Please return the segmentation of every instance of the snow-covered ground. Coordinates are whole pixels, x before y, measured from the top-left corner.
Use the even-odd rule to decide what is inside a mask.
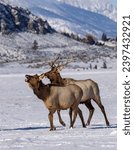
[[[62,77],[72,77],[78,79],[85,79],[90,78],[96,81],[99,85],[101,94],[102,102],[105,107],[107,115],[111,125],[107,128],[102,114],[100,110],[97,105],[93,101],[92,103],[95,108],[95,112],[91,122],[90,126],[86,128],[82,128],[82,126],[79,117],[75,124],[75,128],[69,130],[69,119],[68,110],[62,111],[62,118],[66,123],[66,127],[61,126],[58,120],[57,114],[54,115],[54,123],[57,128],[57,131],[49,131],[48,111],[44,106],[42,101],[38,100],[38,98],[34,95],[32,91],[25,82],[25,76],[26,72],[20,68],[21,73],[15,74],[0,74],[0,130],[0,150],[49,150],[66,150],[70,149],[75,150],[116,150],[117,122],[116,94],[117,96],[116,87],[116,71],[112,70],[107,70],[87,72],[79,71],[80,72],[72,71],[68,71],[62,72]],[[84,105],[80,105],[82,110],[86,122],[88,115],[88,111]],[[38,71],[34,73],[39,73]]]

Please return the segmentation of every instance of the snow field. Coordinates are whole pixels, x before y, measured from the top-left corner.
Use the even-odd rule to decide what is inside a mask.
[[[24,74],[17,74],[19,75],[12,74],[4,75],[0,75],[0,84],[1,82],[0,91],[0,149],[5,150],[16,150],[20,149],[30,150],[34,149],[35,150],[60,150],[76,149],[81,150],[85,149],[96,150],[116,150],[117,123],[116,100],[116,71],[101,71],[97,72],[62,72],[62,77],[72,77],[76,79],[85,79],[90,78],[96,81],[99,85],[101,94],[102,102],[104,106],[109,120],[111,125],[107,128],[102,114],[100,110],[97,105],[93,101],[92,103],[95,108],[94,116],[91,121],[91,125],[86,128],[82,128],[82,125],[78,116],[75,123],[75,127],[73,129],[69,129],[69,119],[68,110],[61,111],[62,117],[66,124],[66,127],[62,127],[58,120],[57,114],[55,112],[54,119],[54,123],[57,128],[57,131],[49,131],[48,111],[44,106],[43,102],[39,100],[33,93],[32,91],[25,82]],[[84,105],[80,105],[86,122],[88,115],[88,111]]]

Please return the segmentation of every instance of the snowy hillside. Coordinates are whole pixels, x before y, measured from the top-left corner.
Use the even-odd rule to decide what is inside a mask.
[[[11,4],[15,6],[20,6],[26,8],[27,8],[32,12],[38,16],[42,17],[45,21],[47,19],[50,25],[58,31],[67,32],[72,33],[70,32],[76,33],[80,35],[85,35],[89,33],[90,33],[100,38],[102,35],[102,33],[106,33],[108,36],[113,37],[115,38],[116,36],[117,31],[116,30],[116,22],[115,22],[104,16],[97,13],[94,13],[90,11],[76,7],[63,3],[60,2],[56,0],[22,0],[8,0],[4,2]]]
[[[76,6],[80,8],[81,8],[94,12],[104,15],[110,18],[115,21],[117,20],[117,10],[116,6],[113,6],[111,2],[109,1],[111,0],[57,0],[68,4],[74,5],[72,6]]]
[[[105,46],[91,46],[87,44],[81,43],[66,37],[58,33],[49,34],[43,35],[28,33],[24,32],[26,33],[22,33],[7,35],[4,36],[0,35],[0,58],[1,56],[0,62],[3,63],[8,62],[12,62],[16,61],[24,65],[24,62],[28,66],[33,68],[34,66],[35,68],[42,67],[46,67],[46,66],[50,60],[51,62],[56,56],[60,54],[62,58],[61,62],[62,61],[66,61],[67,58],[71,59],[73,68],[85,68],[89,69],[91,63],[93,68],[96,64],[98,68],[98,69],[102,67],[103,67],[103,63],[106,62],[108,68],[115,68],[114,63],[116,63],[116,48],[112,48]],[[34,44],[35,40],[37,44],[37,49],[33,48]],[[80,62],[84,62],[81,65]]]
[[[68,68],[73,68],[79,70],[79,69],[104,68],[104,66],[108,68],[115,68],[116,56],[116,44],[114,47],[104,46],[99,46],[86,44],[79,42],[60,34],[61,33],[51,32],[53,31],[51,27],[47,22],[47,20],[40,19],[39,17],[35,16],[29,11],[22,8],[16,7],[12,7],[8,5],[4,5],[0,4],[1,9],[0,10],[1,19],[0,30],[0,63],[17,62],[21,64],[27,64],[26,67],[36,68],[43,67],[47,65],[49,61],[53,60],[56,56],[60,54],[62,59],[61,62],[65,62],[68,57],[72,60],[71,65],[69,64]],[[48,2],[47,5],[52,5]],[[50,32],[52,34],[46,34]],[[79,65],[76,64],[79,62]],[[34,2],[33,5],[34,7]]]

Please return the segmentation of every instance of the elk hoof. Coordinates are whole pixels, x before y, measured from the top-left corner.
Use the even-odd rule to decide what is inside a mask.
[[[60,123],[65,127],[67,125],[63,122]]]
[[[90,125],[91,124],[87,122],[86,125],[86,127]]]
[[[108,122],[105,124],[108,126],[110,126],[110,123]]]
[[[49,131],[53,131],[56,130],[56,127],[53,127],[52,129],[51,127]]]
[[[88,126],[84,125],[82,126],[85,128]]]
[[[71,129],[73,129],[73,126],[68,127]]]

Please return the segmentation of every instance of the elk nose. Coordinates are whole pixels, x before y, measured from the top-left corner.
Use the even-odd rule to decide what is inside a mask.
[[[30,77],[29,75],[25,75],[26,79],[25,80],[27,83],[29,81]]]
[[[25,75],[26,79],[27,78],[31,77],[29,75]]]

